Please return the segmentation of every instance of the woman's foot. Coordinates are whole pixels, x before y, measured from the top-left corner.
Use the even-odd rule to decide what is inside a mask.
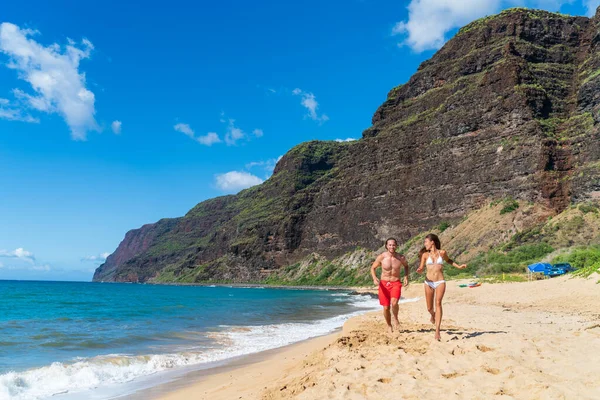
[[[433,324],[435,324],[435,314],[431,314],[431,317],[430,322]]]
[[[439,332],[436,332],[434,338],[435,340],[440,341],[441,341],[441,336]]]

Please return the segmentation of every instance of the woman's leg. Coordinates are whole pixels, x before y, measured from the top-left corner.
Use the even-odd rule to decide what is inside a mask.
[[[440,332],[441,322],[443,313],[442,306],[442,302],[445,292],[446,286],[445,282],[438,286],[435,290],[435,300],[436,305],[435,310],[435,324],[436,328],[435,339],[439,341],[441,339]]]
[[[435,315],[433,306],[434,298],[434,290],[430,286],[425,283],[424,285],[425,291],[426,303],[428,312],[432,315],[430,320],[433,325],[435,322]]]

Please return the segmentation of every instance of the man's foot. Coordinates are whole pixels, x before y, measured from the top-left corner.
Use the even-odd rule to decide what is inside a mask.
[[[390,325],[388,325],[388,332],[389,334],[393,334],[393,327]]]
[[[393,330],[399,330],[399,326],[400,324],[398,320],[393,320],[392,323]]]

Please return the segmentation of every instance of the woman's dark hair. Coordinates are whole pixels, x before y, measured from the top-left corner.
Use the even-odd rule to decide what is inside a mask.
[[[387,246],[387,243],[391,240],[393,240],[396,244],[397,246],[398,244],[398,243],[396,239],[392,237],[388,238],[385,242],[384,246]]]
[[[425,238],[430,240],[434,242],[435,245],[437,250],[440,250],[441,248],[441,243],[439,237],[436,235],[431,233],[427,235],[426,234]],[[425,247],[421,247],[423,248],[419,251],[419,257],[423,257],[421,256],[427,251]]]

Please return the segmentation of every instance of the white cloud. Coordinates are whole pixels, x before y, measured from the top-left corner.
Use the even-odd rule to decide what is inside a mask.
[[[191,138],[194,138],[194,132],[188,124],[183,123],[179,123],[175,125],[174,124],[174,129],[179,132],[183,133]]]
[[[218,133],[212,132],[210,132],[206,135],[197,137],[196,140],[200,143],[207,146],[211,146],[213,144],[222,142],[221,141],[221,140],[217,134]]]
[[[246,136],[245,132],[235,125],[235,120],[229,119],[227,130],[225,137],[225,141],[227,145],[236,145],[238,141],[245,138]]]
[[[32,252],[25,250],[22,248],[18,248],[16,249],[11,251],[7,250],[0,250],[0,257],[15,258],[16,258],[27,261],[33,263],[35,260],[34,254]]]
[[[12,108],[7,108],[0,106],[0,119],[5,119],[11,121],[18,121],[32,123],[39,123],[39,119],[35,118],[28,114],[23,114],[23,110]]]
[[[586,8],[587,11],[586,14],[589,18],[590,17],[594,16],[597,8],[598,7],[600,6],[600,0],[583,0],[583,4]]]
[[[261,167],[266,165],[267,163],[267,161],[259,161],[257,162],[251,162],[246,164],[245,166],[248,170],[249,169],[256,167]]]
[[[220,143],[222,141],[217,134],[213,132],[209,132],[207,135],[201,136],[195,136],[194,130],[187,124],[183,123],[179,123],[174,126],[174,129],[177,131],[183,133],[192,139],[202,144],[207,146],[211,146],[216,143]]]
[[[19,121],[33,123],[39,123],[39,119],[35,118],[28,114],[23,111],[20,107],[15,104],[11,103],[8,99],[0,98],[0,119],[4,119],[12,121]]]
[[[274,169],[277,163],[282,157],[282,156],[277,157],[279,158],[274,158],[262,161],[252,162],[248,163],[245,165],[246,169],[260,168],[268,172],[269,174],[270,175]]]
[[[224,112],[221,112],[220,117],[220,122],[227,124],[224,138],[224,142],[229,146],[237,145],[240,140],[250,140],[250,136],[235,124],[235,120],[230,118],[226,118]],[[183,133],[191,138],[204,145],[211,146],[214,144],[222,142],[221,137],[216,132],[209,132],[205,135],[201,136],[196,136],[195,132],[190,125],[183,123],[174,124],[174,129],[179,132]],[[251,134],[257,138],[263,137],[264,133],[261,129],[254,129]]]
[[[45,264],[41,265],[35,265],[30,268],[31,270],[38,271],[42,271],[46,272],[51,270],[51,266],[48,264]]]
[[[29,108],[48,113],[58,113],[63,117],[71,131],[71,137],[76,140],[85,140],[88,131],[99,130],[94,117],[95,113],[95,96],[86,86],[85,74],[79,72],[79,64],[82,59],[89,58],[94,47],[90,41],[84,38],[79,45],[69,39],[63,51],[57,43],[46,47],[30,38],[39,32],[27,29],[21,29],[15,25],[7,22],[0,24],[0,51],[9,56],[8,68],[16,70],[19,78],[29,83],[35,94],[28,94],[16,88],[13,92],[16,97],[22,100]]]
[[[555,12],[564,4],[572,3],[574,0],[412,0],[408,6],[408,20],[396,23],[392,30],[392,35],[401,35],[405,38],[399,45],[405,45],[418,52],[437,49],[441,47],[447,39],[446,34],[450,31],[465,25],[474,20],[489,15],[494,14],[505,8],[517,6],[525,6],[544,9]],[[594,4],[600,3],[600,0],[589,0],[586,5],[589,13]]]
[[[228,192],[236,192],[240,190],[248,188],[259,184],[264,181],[258,177],[247,172],[241,171],[231,171],[226,173],[216,175],[215,179],[217,187],[222,190]]]
[[[254,128],[253,133],[255,136],[255,137],[259,138],[263,136],[264,134],[263,130],[261,129],[255,129]]]
[[[307,116],[313,120],[321,123],[325,122],[329,120],[328,116],[324,114],[318,115],[317,110],[318,106],[319,106],[315,96],[313,93],[306,92],[298,88],[297,88],[292,91],[292,95],[299,95],[302,97],[301,101],[301,105],[305,107],[308,111]]]
[[[83,257],[81,260],[82,261],[83,261],[104,262],[106,259],[110,254],[111,253],[105,252],[102,253],[98,255],[88,256]]]
[[[352,138],[348,138],[346,139],[335,139],[336,142],[348,142],[355,141],[358,139]]]
[[[187,124],[177,124],[172,128],[193,139],[199,143],[207,146],[211,146],[216,143],[221,143],[221,140],[218,135],[214,132],[209,132],[203,136],[195,136],[194,130]]]
[[[277,163],[281,160],[283,156],[278,156],[280,157],[264,160],[251,162],[246,164],[245,167],[247,170],[258,169],[264,171],[264,179],[268,179],[272,175]]]
[[[111,123],[111,127],[114,134],[121,134],[122,128],[122,122],[118,120],[116,120]]]

